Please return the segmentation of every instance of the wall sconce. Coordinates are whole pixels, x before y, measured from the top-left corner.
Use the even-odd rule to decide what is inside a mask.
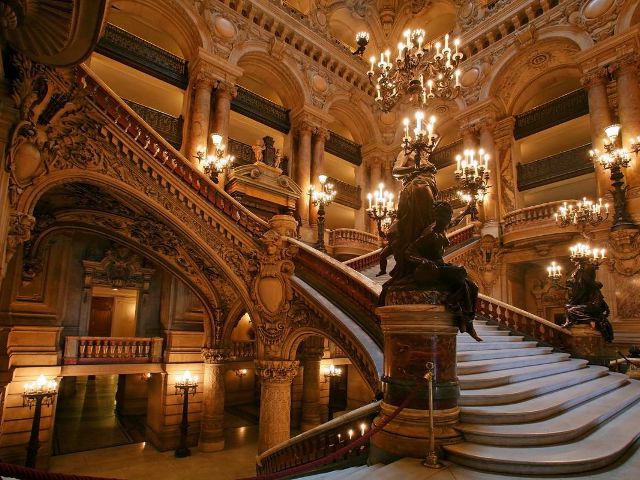
[[[248,370],[246,369],[236,369],[234,374],[240,378],[242,378],[248,374]]]

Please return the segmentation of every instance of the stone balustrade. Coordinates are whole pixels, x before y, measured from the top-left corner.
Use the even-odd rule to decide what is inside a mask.
[[[65,336],[65,342],[63,363],[68,365],[81,364],[128,363],[156,363],[161,362],[163,339],[159,337],[106,337],[84,336]]]
[[[176,149],[180,149],[182,142],[183,116],[175,117],[160,111],[132,101],[125,99],[123,100],[150,126],[161,135]]]
[[[229,351],[229,355],[231,359],[236,360],[247,359],[251,359],[255,358],[256,350],[255,342],[233,342],[230,347]]]
[[[380,410],[380,402],[376,402],[364,406],[296,436],[283,443],[264,452],[257,457],[257,471],[258,475],[272,474],[317,460],[332,454],[352,441],[356,440],[371,428],[372,422]],[[367,442],[363,445],[350,451],[344,457],[336,459],[331,464],[334,468],[343,464],[354,465],[366,463],[369,450],[369,443]]]
[[[576,226],[572,225],[563,228],[556,225],[555,215],[558,211],[559,207],[565,203],[574,203],[578,200],[561,200],[528,207],[510,212],[505,215],[503,231],[504,235],[503,240],[505,244],[510,243],[532,237],[538,237],[542,234],[574,233],[578,231]]]
[[[347,257],[360,256],[374,250],[378,249],[380,244],[378,236],[364,231],[353,229],[342,228],[329,231],[329,245],[332,250],[333,256],[338,259]]]

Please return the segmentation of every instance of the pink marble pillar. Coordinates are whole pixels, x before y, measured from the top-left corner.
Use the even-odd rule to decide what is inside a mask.
[[[632,54],[622,59],[619,63],[615,72],[617,83],[618,104],[620,123],[622,127],[621,133],[624,146],[628,149],[632,140],[636,140],[640,133],[640,88],[638,74],[638,59],[637,54]],[[634,160],[625,172],[628,186],[636,187],[640,177],[640,161]]]
[[[582,79],[583,86],[587,89],[592,143],[593,148],[603,151],[603,147],[604,129],[613,123],[612,115],[609,107],[605,79],[602,71],[597,71],[585,75]],[[611,189],[610,185],[609,172],[604,169],[597,161],[595,166],[598,196],[603,196]]]
[[[298,146],[295,161],[295,180],[301,189],[301,195],[297,203],[297,211],[301,218],[303,227],[309,226],[309,218],[310,204],[308,192],[310,187],[311,169],[311,147],[312,127],[307,121],[303,121],[296,127],[298,138]]]
[[[310,184],[318,188],[319,186],[319,176],[326,173],[324,170],[324,154],[325,142],[328,137],[328,130],[320,127],[314,127],[312,132],[311,151]],[[317,209],[311,203],[309,213],[309,222],[312,226],[317,224]]]
[[[214,79],[204,72],[200,72],[193,83],[193,101],[191,106],[188,157],[194,164],[198,164],[197,155],[199,151],[203,153],[207,150],[208,144],[209,120],[210,115],[211,95]]]
[[[490,187],[485,196],[481,211],[483,214],[483,222],[498,222],[498,186],[497,163],[498,157],[494,142],[493,131],[496,123],[489,121],[484,121],[480,128],[480,146],[490,157],[488,167],[490,172],[489,183]]]

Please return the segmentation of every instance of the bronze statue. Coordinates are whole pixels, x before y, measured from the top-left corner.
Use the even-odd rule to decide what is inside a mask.
[[[566,283],[569,290],[569,300],[566,306],[566,322],[562,326],[566,328],[576,324],[593,324],[607,342],[611,342],[614,336],[612,326],[608,319],[610,311],[601,291],[603,284],[595,279],[598,266],[584,259],[579,264]]]

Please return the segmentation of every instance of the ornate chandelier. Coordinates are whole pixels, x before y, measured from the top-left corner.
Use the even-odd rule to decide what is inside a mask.
[[[570,260],[579,265],[588,263],[593,265],[598,266],[606,259],[606,250],[603,248],[591,248],[588,244],[580,243],[576,243],[569,248],[570,252]]]
[[[485,153],[481,148],[477,153],[477,158],[475,150],[464,150],[463,155],[456,155],[456,169],[454,173],[460,187],[458,194],[462,201],[467,204],[467,208],[466,212],[470,214],[473,221],[477,220],[479,211],[478,213],[477,205],[481,205],[484,201],[484,197],[488,189],[488,181],[490,176],[490,172],[488,166],[489,155]]]
[[[197,152],[196,156],[203,167],[204,172],[216,183],[218,183],[218,175],[229,168],[235,159],[235,157],[226,153],[226,146],[222,144],[223,136],[214,132],[211,136],[214,149],[213,154],[206,155],[204,152]]]
[[[376,101],[380,104],[383,111],[389,111],[405,95],[410,95],[417,104],[425,105],[428,100],[436,98],[445,100],[454,99],[460,92],[460,72],[457,68],[464,55],[457,50],[460,43],[459,39],[453,40],[453,51],[450,45],[449,34],[445,35],[444,42],[425,43],[425,31],[421,29],[404,31],[404,41],[398,44],[398,54],[394,62],[391,61],[391,54],[390,49],[380,53],[380,61],[374,56],[370,57],[371,67],[368,73],[369,81],[376,89]]]
[[[396,210],[393,193],[384,190],[384,184],[380,182],[378,190],[373,193],[368,193],[367,195],[369,206],[366,211],[368,216],[376,222],[379,237],[383,237],[384,231],[384,225],[389,226],[391,222],[396,216]]]
[[[581,229],[584,236],[584,230],[588,225],[595,226],[601,223],[608,218],[609,212],[609,207],[608,203],[603,203],[601,198],[594,202],[584,197],[582,201],[574,205],[566,202],[559,209],[555,214],[556,223],[561,227],[566,227],[570,225],[576,225]]]

